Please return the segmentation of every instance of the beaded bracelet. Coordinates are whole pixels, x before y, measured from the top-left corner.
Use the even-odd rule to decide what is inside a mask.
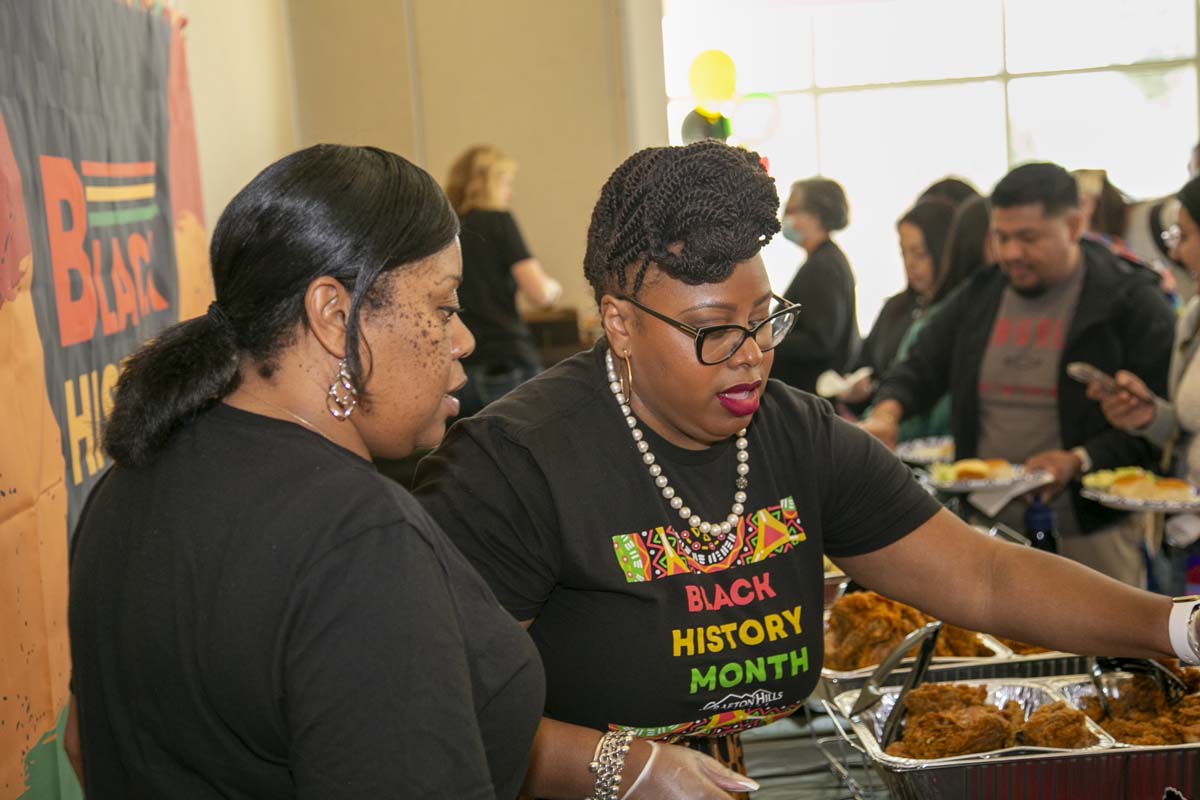
[[[600,739],[592,760],[589,764],[589,771],[597,776],[593,791],[588,800],[617,800],[619,793],[625,759],[630,749],[630,744],[634,736],[633,731],[612,731],[604,734]]]

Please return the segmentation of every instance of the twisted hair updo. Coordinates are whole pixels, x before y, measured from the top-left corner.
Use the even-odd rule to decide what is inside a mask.
[[[607,292],[637,296],[651,262],[671,277],[691,285],[723,282],[738,263],[753,257],[781,229],[777,215],[779,202],[774,179],[768,175],[758,154],[709,139],[680,147],[647,148],[634,154],[618,167],[603,187],[590,223],[584,269],[597,301]]]

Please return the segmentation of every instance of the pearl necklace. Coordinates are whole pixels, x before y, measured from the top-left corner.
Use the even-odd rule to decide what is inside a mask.
[[[671,485],[651,452],[630,406],[630,398],[626,397],[614,367],[612,353],[609,349],[605,355],[607,375],[609,387],[616,399],[643,461],[661,494],[678,513],[693,529],[698,529],[702,534],[715,533],[728,534],[738,523],[744,511],[744,504],[747,498],[745,490],[748,485],[749,460],[748,445],[745,428],[738,431],[736,441],[737,477],[735,481],[736,490],[730,513],[722,522],[704,521],[689,508]]]

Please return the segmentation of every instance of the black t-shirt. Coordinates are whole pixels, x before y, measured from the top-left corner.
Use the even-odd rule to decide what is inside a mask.
[[[69,623],[88,798],[318,798],[411,797],[511,799],[520,788],[543,700],[543,673],[529,638],[499,605],[494,595],[413,498],[359,457],[298,426],[219,404],[176,435],[150,467],[138,469],[113,468],[95,488],[82,515],[72,553]]]
[[[886,301],[862,346],[861,356],[859,361],[861,366],[872,366],[876,380],[882,380],[894,362],[900,345],[912,322],[923,313],[923,308],[915,292],[905,289]]]
[[[841,373],[846,371],[858,357],[861,341],[857,321],[854,277],[845,255],[832,240],[827,239],[812,252],[796,274],[784,294],[786,300],[801,304],[801,312],[793,329],[782,343],[776,348],[772,375],[785,383],[808,392],[814,392],[819,374],[831,369]]]
[[[813,689],[822,661],[822,552],[834,557],[868,553],[905,536],[940,508],[912,479],[907,469],[870,436],[839,419],[826,402],[772,380],[749,429],[748,496],[740,523],[724,540],[687,529],[650,477],[604,376],[603,341],[595,349],[574,356],[452,428],[442,446],[418,466],[416,494],[519,620],[535,619],[530,629],[547,669],[547,716],[593,728],[628,727],[642,736],[716,735],[759,725],[794,711]],[[678,494],[706,521],[728,516],[735,491],[735,450],[732,440],[700,452],[673,447],[641,425],[652,452]]]
[[[541,365],[532,335],[517,311],[516,302],[517,285],[511,271],[514,264],[531,257],[514,219],[510,212],[475,209],[462,216],[460,240],[463,260],[463,282],[458,294],[465,310],[461,318],[476,338],[476,348],[465,363],[492,366],[499,370],[523,366],[536,367]]]

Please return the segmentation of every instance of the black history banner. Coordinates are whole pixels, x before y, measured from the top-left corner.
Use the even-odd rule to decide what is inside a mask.
[[[180,18],[159,2],[104,0],[8,0],[0,5],[0,705],[0,800],[79,796],[60,757],[60,713],[67,698],[70,667],[66,624],[68,538],[88,493],[109,464],[101,449],[101,432],[122,358],[172,323],[202,313],[211,297],[196,151]]]

